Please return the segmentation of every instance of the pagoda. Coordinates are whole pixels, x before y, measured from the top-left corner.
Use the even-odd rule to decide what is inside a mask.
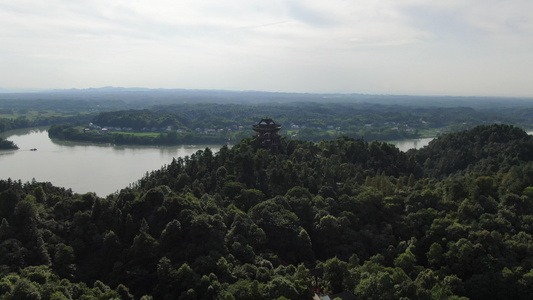
[[[260,146],[270,151],[271,152],[276,153],[279,149],[281,142],[280,135],[279,137],[278,133],[281,128],[281,125],[276,124],[272,119],[268,118],[264,118],[257,124],[253,126],[253,130],[256,132],[255,139],[259,142]]]

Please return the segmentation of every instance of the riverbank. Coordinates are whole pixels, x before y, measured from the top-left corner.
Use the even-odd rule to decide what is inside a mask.
[[[67,125],[52,125],[48,131],[50,138],[66,141],[87,142],[101,144],[124,145],[139,146],[137,145],[148,146],[174,146],[194,144],[196,145],[227,144],[230,140],[227,136],[219,135],[202,135],[189,133],[179,134],[176,132],[165,132],[161,133],[153,132],[124,132],[106,131],[100,130],[96,131],[92,130],[87,130],[81,127],[74,127]]]

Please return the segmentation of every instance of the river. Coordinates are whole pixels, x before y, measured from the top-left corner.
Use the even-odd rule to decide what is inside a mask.
[[[128,186],[144,176],[149,171],[160,169],[163,165],[171,163],[173,158],[189,156],[199,150],[203,150],[208,146],[214,153],[220,149],[220,145],[195,146],[154,147],[132,146],[118,146],[76,143],[51,140],[46,129],[33,129],[6,132],[2,134],[2,138],[6,138],[15,143],[21,149],[9,151],[0,149],[0,180],[9,178],[26,182],[34,179],[40,182],[45,181],[61,187],[70,188],[77,193],[93,192],[102,197]],[[34,148],[38,149],[35,151],[29,151]]]
[[[170,163],[173,158],[189,156],[199,150],[203,150],[208,146],[214,153],[220,149],[220,145],[196,146],[155,147],[133,146],[117,146],[79,143],[51,140],[45,128],[12,131],[1,134],[2,138],[7,138],[17,144],[20,149],[11,151],[0,150],[0,179],[10,178],[14,180],[48,182],[61,187],[70,188],[77,193],[95,192],[99,196],[104,197],[121,189],[128,186],[144,176],[146,172],[159,169],[164,165]],[[412,148],[420,148],[428,144],[433,139],[425,138],[389,142],[396,145],[401,151],[406,151]],[[34,148],[38,149],[35,151],[29,151]]]

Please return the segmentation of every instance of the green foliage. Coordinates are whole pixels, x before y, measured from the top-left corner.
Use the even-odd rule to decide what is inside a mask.
[[[18,145],[17,147],[12,141],[4,140],[1,137],[0,140],[0,150],[14,150],[18,149]]]
[[[82,195],[44,183],[0,180],[0,287],[1,299],[187,299],[311,299],[313,286],[331,293],[350,292],[362,299],[527,299],[533,290],[533,157],[525,150],[533,148],[531,138],[510,125],[492,125],[446,136],[424,149],[402,153],[389,144],[348,138],[313,143],[283,139],[280,154],[274,155],[261,149],[249,138],[232,147],[223,147],[216,155],[207,149],[185,158],[180,158],[140,179],[136,184],[104,199],[90,193]]]
[[[427,132],[432,138],[442,131],[454,131],[463,130],[477,124],[487,124],[498,118],[509,123],[530,126],[531,111],[516,108],[503,110],[494,108],[490,110],[480,111],[464,107],[434,107],[422,106],[404,102],[392,105],[342,102],[337,102],[274,103],[253,105],[247,104],[179,104],[154,106],[149,109],[133,109],[101,112],[92,118],[92,123],[109,130],[103,131],[99,129],[88,130],[66,117],[62,125],[53,125],[49,131],[51,137],[77,141],[87,141],[100,143],[156,145],[235,143],[250,136],[249,127],[268,111],[271,118],[284,125],[280,133],[288,138],[312,141],[333,140],[343,136],[354,138],[363,138],[369,141],[377,140],[386,141],[420,137],[420,132]],[[463,168],[470,157],[458,155],[453,165],[436,164],[445,171],[456,168]],[[490,132],[481,137],[497,143],[506,142],[498,133]],[[377,154],[391,150],[382,145],[372,149],[369,158],[373,160]],[[381,163],[376,168],[389,167],[388,161],[379,159],[370,163]],[[450,151],[449,159],[462,151]],[[357,145],[352,145],[348,154],[353,155],[352,149],[357,151]],[[448,141],[459,145],[463,140],[453,140]],[[49,120],[47,124],[58,124],[57,120]],[[22,124],[29,123],[24,119],[16,119]],[[11,121],[4,126],[10,128],[14,126]],[[420,159],[427,159],[429,155],[421,155]],[[80,125],[87,126],[89,121]]]
[[[41,298],[40,296],[37,288],[33,283],[26,279],[19,279],[16,283],[10,298],[14,300],[40,300]]]

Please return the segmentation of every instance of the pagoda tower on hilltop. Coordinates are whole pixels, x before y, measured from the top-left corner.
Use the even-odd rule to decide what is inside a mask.
[[[257,124],[253,126],[253,130],[256,132],[255,139],[259,142],[260,146],[274,153],[278,152],[281,141],[280,137],[278,133],[281,128],[281,125],[276,124],[272,119],[268,118],[264,118]]]

